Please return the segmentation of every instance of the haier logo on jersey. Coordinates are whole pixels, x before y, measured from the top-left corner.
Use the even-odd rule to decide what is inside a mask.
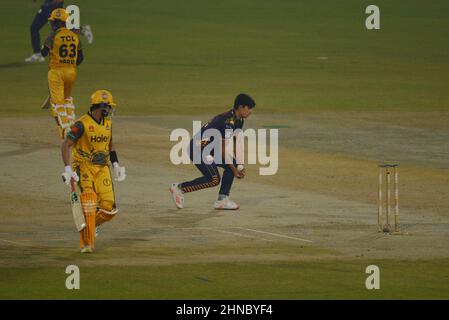
[[[98,143],[103,142],[107,142],[109,137],[101,135],[102,136],[91,136],[91,137],[90,141],[92,142],[96,142]]]

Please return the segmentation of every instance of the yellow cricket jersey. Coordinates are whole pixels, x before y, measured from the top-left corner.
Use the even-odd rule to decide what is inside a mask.
[[[87,113],[80,118],[71,128],[70,132],[67,134],[67,138],[75,142],[75,144],[72,149],[72,156],[73,166],[78,166],[82,163],[84,163],[101,166],[108,165],[109,161],[110,144],[112,137],[112,122],[110,118],[105,118],[99,123],[92,117],[90,113]]]
[[[65,68],[67,67],[76,68],[76,63],[78,56],[79,52],[81,49],[81,43],[78,37],[75,33],[64,27],[62,27],[50,34],[44,45],[50,49],[50,60],[49,67],[50,69],[59,68]]]

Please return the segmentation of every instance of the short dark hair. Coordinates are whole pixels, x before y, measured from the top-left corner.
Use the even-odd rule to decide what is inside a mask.
[[[236,109],[240,106],[249,106],[247,107],[251,109],[253,108],[257,105],[256,104],[255,100],[250,97],[249,95],[242,93],[236,96],[234,103],[234,107],[232,108]]]
[[[52,29],[56,30],[62,27],[66,27],[66,22],[58,20],[52,20],[54,21],[50,21],[50,23],[52,27]]]

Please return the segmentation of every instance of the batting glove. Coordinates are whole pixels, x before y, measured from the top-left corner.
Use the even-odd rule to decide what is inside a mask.
[[[72,171],[72,170],[71,166],[67,166],[65,167],[65,171],[66,172],[62,173],[62,178],[66,185],[70,185],[70,181],[72,177],[76,183],[77,182],[79,181],[79,178],[76,172]]]
[[[114,170],[116,178],[115,177],[115,181],[119,181],[118,182],[122,181],[126,179],[125,167],[123,167],[119,166],[118,162],[114,162],[113,165]]]

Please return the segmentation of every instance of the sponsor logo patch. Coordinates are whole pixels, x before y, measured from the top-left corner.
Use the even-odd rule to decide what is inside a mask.
[[[106,136],[100,135],[102,136],[91,136],[91,137],[90,141],[93,142],[107,142],[109,138],[110,137]]]

